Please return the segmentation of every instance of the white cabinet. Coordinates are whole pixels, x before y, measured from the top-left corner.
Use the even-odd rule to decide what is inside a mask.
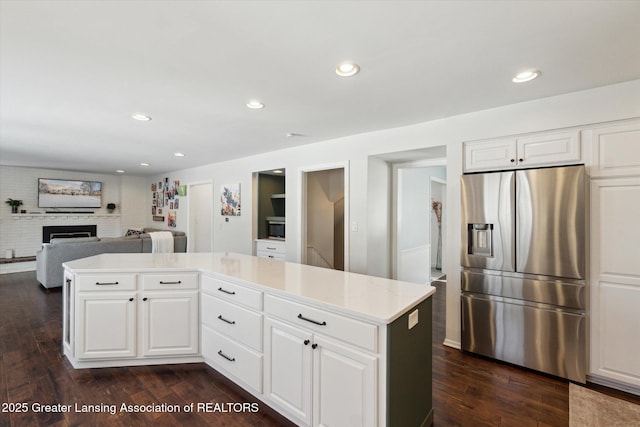
[[[117,359],[135,357],[136,353],[136,315],[137,311],[136,274],[83,275],[76,279],[75,286],[76,295],[74,311],[74,324],[69,330],[75,332],[75,356],[80,359]],[[65,294],[72,292],[70,286],[72,275],[65,273],[66,283]],[[70,348],[73,340],[70,336],[69,343]],[[65,308],[71,310],[71,306]]]
[[[197,274],[160,273],[162,274],[145,274],[141,276],[142,290],[140,297],[140,304],[142,308],[142,357],[155,356],[194,355],[199,353],[199,298]]]
[[[593,166],[591,167],[590,174],[592,178],[603,177],[628,176],[640,175],[640,121],[636,121],[638,120],[621,124],[599,127],[586,131],[592,140],[592,158]]]
[[[265,394],[274,403],[298,419],[299,423],[306,425],[334,425],[367,426],[376,425],[378,385],[376,381],[378,354],[363,352],[353,345],[340,342],[329,337],[348,340],[361,334],[367,335],[369,325],[376,334],[376,326],[268,295],[265,299],[265,310],[268,314],[265,323]],[[366,337],[360,344],[369,345]],[[283,318],[284,322],[268,316]]]
[[[197,354],[199,349],[198,291],[179,292],[163,291],[161,292],[145,292],[142,298],[143,340],[142,356],[190,355]]]
[[[284,241],[270,240],[256,240],[256,255],[259,257],[275,259],[280,260],[286,260],[286,247]]]
[[[582,163],[582,157],[579,130],[570,130],[564,132],[542,133],[509,137],[492,140],[467,142],[464,143],[464,172],[525,168],[537,166],[546,166]]]
[[[638,263],[638,242],[640,242],[640,227],[638,223],[640,216],[640,176],[621,178],[593,179],[591,186],[591,290],[590,364],[589,375],[591,381],[640,393],[640,365],[637,358],[640,353],[640,311],[640,263]]]
[[[336,426],[340,425],[363,426],[371,426],[376,425],[375,419],[377,395],[376,373],[377,369],[377,357],[356,350],[350,346],[341,344],[318,335],[314,335],[313,342],[316,346],[313,350],[313,367],[314,371],[313,380],[313,409],[313,426]]]
[[[229,282],[204,275],[201,278],[201,290],[202,354],[206,362],[213,367],[225,373],[259,395],[262,391],[263,354],[263,314],[257,310],[262,310],[262,292]]]
[[[145,275],[114,273],[75,275],[65,272],[64,308],[67,312],[64,316],[64,350],[80,361],[105,361],[118,360],[121,365],[140,364],[134,360],[157,356],[174,357],[193,356],[199,354],[199,297],[197,273],[161,273]]]
[[[77,317],[79,321],[77,325],[77,341],[76,345],[77,357],[83,359],[106,359],[134,357],[136,353],[136,309],[135,292],[83,292],[78,296],[77,303],[78,308]]]
[[[302,424],[311,425],[312,381],[312,333],[269,318],[265,322],[265,394],[267,398],[297,418]]]

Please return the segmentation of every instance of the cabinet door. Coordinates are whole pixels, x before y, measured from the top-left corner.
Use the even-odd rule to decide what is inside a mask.
[[[264,391],[267,398],[294,416],[307,426],[311,423],[311,418],[312,342],[311,344],[312,334],[303,330],[293,327],[266,317],[265,322],[265,376]]]
[[[515,138],[512,137],[508,138],[485,141],[469,142],[464,143],[464,172],[506,169],[513,168],[516,164],[516,147]]]
[[[640,121],[636,120],[626,124],[597,128],[590,131],[592,143],[592,159],[593,165],[591,169],[591,177],[607,177],[640,175]]]
[[[591,375],[634,387],[640,390],[640,365],[637,358],[640,353],[640,334],[638,310],[640,306],[640,266],[637,247],[640,240],[640,228],[637,221],[640,216],[640,177],[593,180],[591,184],[591,286],[590,369]]]
[[[376,403],[377,391],[376,373],[377,369],[377,358],[346,346],[315,335],[314,339],[313,362],[314,403],[313,426],[372,426],[377,425],[376,417],[377,411]]]
[[[188,292],[147,292],[142,295],[143,341],[143,356],[172,355],[191,355],[199,353],[198,312],[198,292],[193,290]]]
[[[517,138],[517,167],[543,166],[550,165],[579,163],[581,161],[580,138],[580,132],[576,130],[566,132],[526,136]]]
[[[136,310],[135,293],[93,292],[89,293],[80,293],[78,297],[76,325],[77,337],[76,355],[80,359],[106,359],[135,357],[136,353],[135,343],[136,337]]]

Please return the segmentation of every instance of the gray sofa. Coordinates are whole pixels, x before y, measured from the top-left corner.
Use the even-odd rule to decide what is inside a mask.
[[[152,247],[152,242],[148,233],[154,231],[167,231],[145,228],[142,234],[110,238],[87,237],[83,238],[53,238],[50,243],[43,245],[36,255],[36,269],[37,279],[45,288],[62,287],[63,275],[62,263],[73,260],[92,256],[104,253],[151,253]],[[171,231],[174,238],[174,252],[186,252],[187,244],[187,238],[184,232],[176,231]]]

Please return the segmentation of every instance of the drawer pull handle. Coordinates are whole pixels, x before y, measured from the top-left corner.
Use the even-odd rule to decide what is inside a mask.
[[[219,355],[224,358],[228,360],[228,361],[235,362],[236,359],[228,356],[223,353],[221,349],[220,351],[219,349],[218,354]]]
[[[232,325],[236,323],[235,321],[231,321],[226,319],[221,315],[220,316],[219,314],[218,319],[229,324],[233,324]]]
[[[302,314],[298,314],[298,316],[297,317],[302,320],[304,320],[308,322],[313,323],[317,325],[324,326],[328,324],[325,321],[319,322],[315,320],[307,318],[305,318]]]
[[[116,281],[117,282],[97,282],[94,284],[99,285],[117,285],[120,283]]]
[[[218,291],[220,291],[227,294],[231,295],[235,295],[235,291],[230,291],[226,290],[221,287],[220,288],[219,286]]]
[[[66,281],[67,286],[70,286],[71,284],[71,279],[67,278]]]
[[[173,281],[171,282],[159,281],[159,284],[166,284],[164,285],[173,284],[181,284],[181,281]]]

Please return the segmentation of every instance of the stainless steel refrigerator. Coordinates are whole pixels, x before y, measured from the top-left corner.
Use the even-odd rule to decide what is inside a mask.
[[[461,180],[462,207],[461,300],[462,349],[468,351],[583,383],[586,379],[587,290],[585,276],[586,237],[585,178],[584,165],[462,175]]]

